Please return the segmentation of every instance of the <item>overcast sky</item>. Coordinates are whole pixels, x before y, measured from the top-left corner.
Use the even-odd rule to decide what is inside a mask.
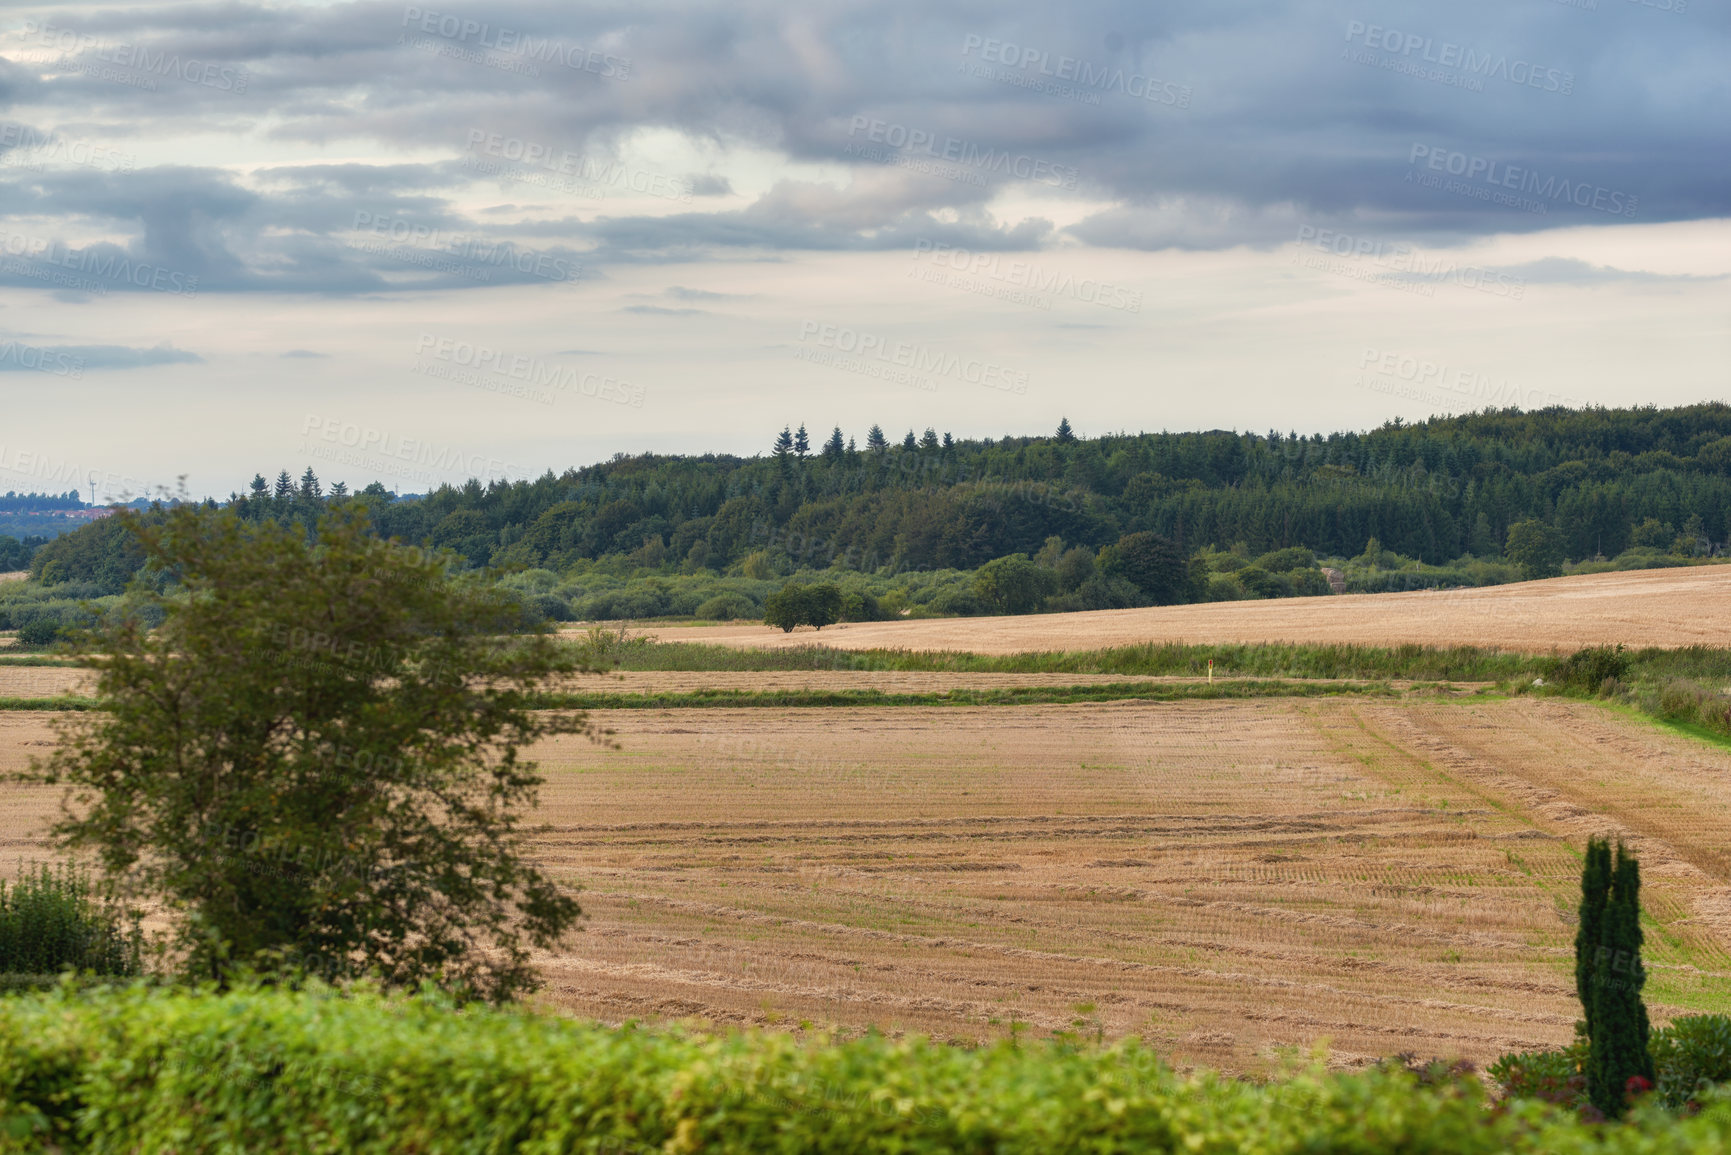
[[[973,437],[1048,432],[1064,414],[1080,432],[1213,428],[1318,432],[1506,404],[1673,404],[1725,398],[1731,338],[1731,14],[1704,0],[1499,0],[1492,2],[920,3],[236,3],[0,6],[0,488],[136,494],[176,483],[219,497],[277,469],[411,492],[470,476],[528,477],[628,452],[761,452],[785,423],[862,438],[871,424]]]

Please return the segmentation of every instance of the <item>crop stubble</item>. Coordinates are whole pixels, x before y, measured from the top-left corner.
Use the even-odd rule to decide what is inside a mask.
[[[1241,1071],[1268,1065],[1276,1047],[1329,1039],[1342,1062],[1405,1050],[1487,1059],[1508,1048],[1566,1041],[1575,1017],[1571,955],[1580,845],[1589,832],[1623,832],[1648,863],[1650,998],[1658,1019],[1689,1009],[1728,1009],[1731,758],[1588,705],[1528,701],[1462,702],[1260,701],[977,709],[616,713],[608,717],[625,748],[611,753],[564,743],[543,753],[552,778],[540,855],[563,876],[588,886],[589,929],[548,966],[554,1002],[605,1019],[693,1016],[719,1023],[809,1023],[983,1039],[1011,1029],[1144,1034],[1178,1057]]]
[[[582,1016],[920,1032],[951,1039],[985,1039],[1011,1031],[1142,1034],[1176,1059],[1238,1071],[1268,1068],[1279,1049],[1329,1039],[1339,1063],[1407,1050],[1485,1060],[1506,1049],[1566,1041],[1577,1016],[1570,965],[1580,846],[1589,832],[1622,832],[1643,854],[1654,1016],[1731,1007],[1731,756],[1591,705],[1554,701],[1272,700],[983,708],[646,710],[603,713],[620,750],[564,738],[537,751],[549,776],[534,851],[559,879],[585,887],[586,929],[544,962],[550,1003]],[[58,792],[8,785],[0,796],[0,850],[35,857]],[[0,772],[46,750],[50,735],[40,714],[0,713]]]
[[[790,634],[755,623],[680,627],[650,626],[644,631],[654,638],[753,648],[779,648],[819,643],[840,649],[948,650],[1000,655],[1030,651],[1088,650],[1156,642],[1258,643],[1276,641],[1322,644],[1476,646],[1542,654],[1607,643],[1667,647],[1723,644],[1725,622],[1731,618],[1731,566],[1716,565],[1584,575],[1469,589],[1326,596],[988,618],[944,618],[846,624],[816,631],[804,627]]]

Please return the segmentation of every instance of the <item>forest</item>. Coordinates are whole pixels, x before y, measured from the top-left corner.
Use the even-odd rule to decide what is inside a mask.
[[[1678,408],[1499,410],[1322,435],[1214,431],[1076,436],[1066,420],[1050,435],[961,440],[931,429],[894,441],[873,425],[860,447],[837,427],[819,444],[800,426],[769,437],[763,455],[626,456],[529,480],[463,483],[420,495],[397,495],[376,481],[353,493],[340,482],[327,491],[312,469],[259,476],[227,502],[243,519],[313,522],[333,501],[365,504],[380,535],[454,551],[467,563],[522,575],[525,593],[556,596],[543,606],[554,617],[755,614],[783,580],[802,571],[824,571],[905,609],[953,614],[1004,610],[1009,603],[974,571],[1017,555],[1041,564],[1030,609],[1084,609],[1162,601],[1326,593],[1315,559],[1358,559],[1346,572],[1349,588],[1372,590],[1513,580],[1636,553],[1641,564],[1714,555],[1731,539],[1731,405],[1708,403]],[[34,576],[43,584],[94,583],[90,592],[117,593],[136,565],[118,534],[98,523],[28,552]],[[1184,582],[1138,580],[1118,547],[1145,534],[1170,545],[1192,570]],[[1513,544],[1535,536],[1546,563],[1510,568]]]

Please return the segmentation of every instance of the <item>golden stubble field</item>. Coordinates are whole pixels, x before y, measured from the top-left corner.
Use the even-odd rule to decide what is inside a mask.
[[[1566,1041],[1576,1016],[1570,956],[1580,848],[1589,832],[1624,833],[1643,854],[1654,1016],[1731,1007],[1731,756],[1592,705],[1543,700],[1338,699],[982,708],[617,711],[604,716],[619,750],[567,738],[538,752],[549,775],[535,854],[563,881],[583,888],[587,928],[544,964],[554,1006],[603,1021],[689,1019],[714,1024],[920,1032],[946,1039],[983,1039],[1011,1031],[1141,1034],[1177,1060],[1239,1071],[1266,1069],[1283,1049],[1328,1041],[1342,1064],[1406,1050],[1486,1060],[1507,1049]],[[33,858],[57,794],[10,785],[0,808],[0,852]],[[0,771],[49,748],[45,714],[0,713]]]
[[[1652,646],[1722,645],[1731,615],[1731,566],[1710,566],[1588,575],[1473,589],[1235,602],[1013,617],[933,619],[849,624],[816,631],[805,627],[788,634],[758,623],[650,628],[644,632],[661,639],[761,648],[822,644],[847,649],[888,648],[967,651],[992,654],[1045,650],[1082,650],[1155,642],[1259,643],[1272,641],[1390,646],[1406,643],[1440,646],[1473,645],[1542,653],[1607,643]]]

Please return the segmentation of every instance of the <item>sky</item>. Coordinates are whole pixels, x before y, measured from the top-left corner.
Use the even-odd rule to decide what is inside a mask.
[[[1328,432],[1497,406],[1668,405],[1727,399],[1731,314],[1731,8],[1698,0],[1475,0],[1454,4],[1310,0],[1194,4],[943,0],[797,3],[228,2],[0,7],[0,490],[67,491],[103,501],[178,490],[221,497],[280,470],[418,493],[445,483],[540,476],[625,453],[764,453],[783,425],[863,439],[870,426],[977,437],[1049,433],[1064,416],[1080,434],[1169,429]]]

